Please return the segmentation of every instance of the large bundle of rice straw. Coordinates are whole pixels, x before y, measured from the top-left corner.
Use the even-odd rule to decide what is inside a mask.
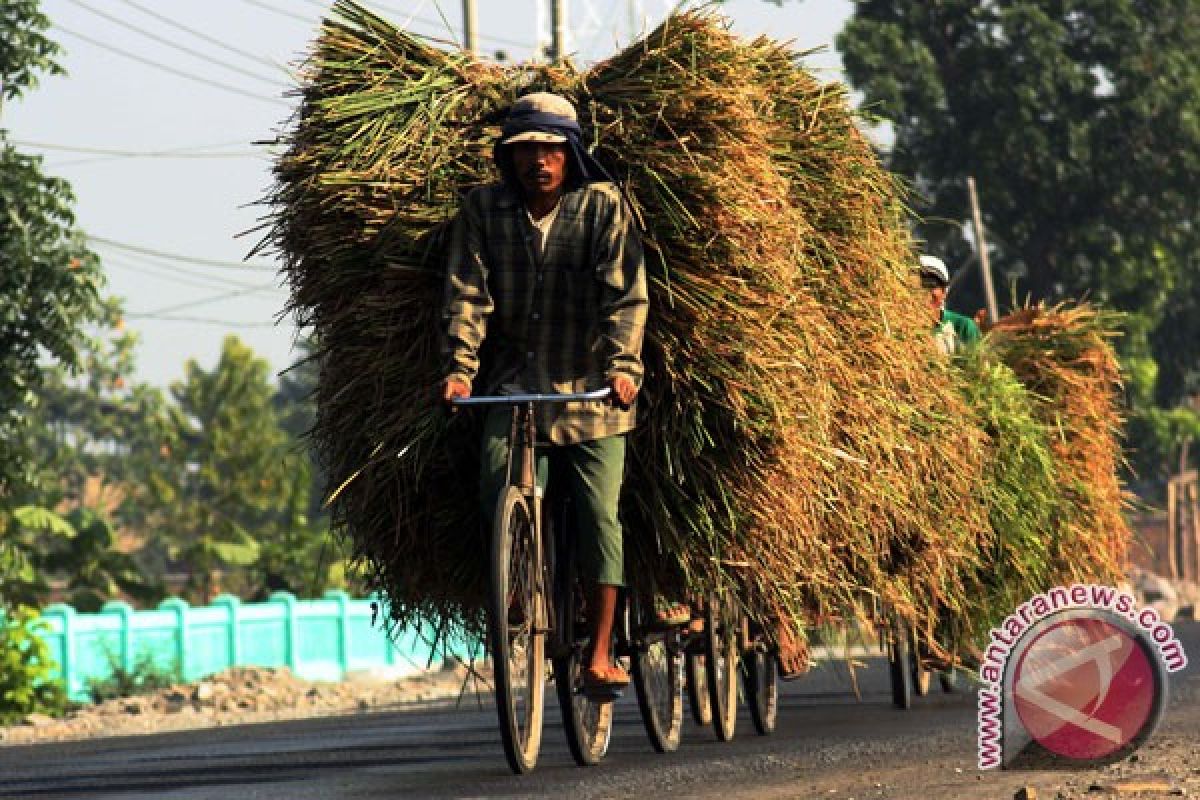
[[[945,642],[982,641],[987,631],[1021,603],[1052,586],[1084,582],[1113,584],[1123,577],[1130,533],[1122,511],[1127,498],[1118,480],[1120,450],[1119,369],[1110,340],[1118,326],[1115,316],[1085,305],[1026,308],[999,320],[979,347],[957,360],[963,371],[965,396],[987,438],[983,479],[977,490],[988,510],[989,526],[980,534],[979,545],[983,568],[956,615],[944,616],[939,638]]]
[[[437,340],[444,232],[466,188],[497,179],[489,156],[503,115],[519,93],[550,89],[573,99],[594,153],[624,187],[644,223],[651,301],[640,424],[631,441],[623,511],[633,573],[669,592],[735,588],[746,610],[761,618],[785,613],[798,621],[852,613],[879,598],[917,622],[960,610],[985,565],[978,537],[990,526],[980,491],[988,439],[964,398],[958,372],[935,352],[910,267],[913,257],[897,188],[856,128],[842,88],[817,82],[787,47],[766,39],[738,40],[711,14],[678,14],[629,49],[583,73],[570,67],[500,68],[411,37],[349,0],[339,0],[306,65],[300,110],[279,164],[266,245],[283,254],[297,320],[316,331],[321,369],[313,443],[331,478],[333,519],[387,595],[396,622],[425,621],[445,630],[479,629],[487,553],[475,500],[479,420],[467,413],[448,417],[433,400],[440,377]]]

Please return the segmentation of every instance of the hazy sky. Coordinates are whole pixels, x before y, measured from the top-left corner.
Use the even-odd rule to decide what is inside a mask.
[[[254,205],[270,184],[270,155],[252,142],[271,138],[283,125],[295,103],[283,94],[293,85],[289,69],[305,52],[329,3],[322,0],[44,0],[42,8],[55,24],[49,34],[65,47],[66,77],[48,78],[22,101],[5,105],[0,123],[23,151],[44,153],[47,172],[67,179],[75,190],[77,221],[104,262],[109,293],[125,298],[128,327],[141,335],[138,377],[161,386],[182,377],[184,361],[192,357],[207,368],[215,364],[223,337],[238,334],[278,372],[290,364],[295,329],[288,320],[275,321],[286,300],[269,257],[239,265],[258,237],[237,235],[255,227],[264,209]],[[780,7],[766,0],[731,0],[724,5],[736,32],[794,41],[797,49],[829,48],[808,62],[830,79],[841,77],[831,43],[852,9],[849,0],[791,0]],[[575,59],[587,63],[610,55],[641,26],[657,24],[674,3],[661,0],[566,0]],[[481,46],[486,54],[502,48],[511,60],[528,60],[538,39],[539,0],[477,0]],[[370,0],[367,4],[418,33],[458,40],[461,36],[461,3],[456,0]]]

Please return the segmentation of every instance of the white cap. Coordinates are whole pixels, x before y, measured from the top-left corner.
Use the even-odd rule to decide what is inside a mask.
[[[927,255],[922,255],[919,257],[920,267],[920,273],[923,278],[928,278],[934,281],[939,285],[943,287],[948,286],[950,279],[949,273],[947,267],[941,259],[935,256]]]

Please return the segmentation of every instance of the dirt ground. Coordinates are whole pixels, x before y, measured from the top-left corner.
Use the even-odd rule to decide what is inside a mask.
[[[0,742],[11,744],[77,740],[108,736],[133,735],[333,715],[414,708],[436,701],[462,698],[462,702],[476,703],[475,691],[491,694],[485,682],[489,675],[477,672],[472,677],[462,665],[395,680],[383,680],[364,674],[337,683],[300,680],[286,668],[237,667],[192,684],[182,684],[135,697],[115,699],[75,709],[60,719],[34,713],[16,725],[0,728]]]

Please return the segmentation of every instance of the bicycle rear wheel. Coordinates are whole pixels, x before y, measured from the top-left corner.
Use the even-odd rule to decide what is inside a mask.
[[[685,658],[685,681],[688,699],[693,719],[697,725],[706,726],[712,723],[712,712],[704,654],[695,652],[687,652]]]
[[[506,757],[513,773],[522,774],[534,769],[539,755],[543,722],[545,675],[545,591],[539,576],[541,559],[536,547],[533,516],[525,498],[517,487],[509,486],[502,493],[493,527],[489,603],[489,636],[493,659],[497,714]]]
[[[736,609],[732,604],[723,602],[715,595],[708,600],[705,618],[705,665],[713,712],[712,716],[715,733],[720,741],[731,741],[735,735],[737,711],[737,679],[739,656],[738,636],[740,628]]]
[[[742,664],[742,677],[752,722],[758,734],[767,735],[773,733],[776,727],[778,706],[778,676],[775,652],[763,651],[760,647],[754,647],[744,658]]]
[[[658,753],[674,752],[679,746],[682,734],[683,710],[682,685],[683,655],[677,630],[656,631],[652,629],[653,614],[649,612],[647,604],[634,595],[631,599],[632,635],[632,677],[644,725],[652,745]]]
[[[613,702],[609,700],[599,702],[585,694],[583,684],[584,660],[589,641],[583,633],[587,628],[582,616],[578,582],[575,577],[573,548],[570,536],[558,535],[556,582],[557,621],[563,654],[554,659],[555,685],[569,749],[578,766],[593,766],[599,763],[607,752],[613,720]]]
[[[912,707],[913,687],[912,661],[910,653],[909,638],[906,628],[898,618],[889,616],[887,624],[889,671],[894,707],[906,711]]]
[[[916,635],[911,633],[909,643],[910,659],[914,694],[918,697],[923,697],[928,694],[932,683],[932,672],[926,665],[921,657],[922,649]]]

